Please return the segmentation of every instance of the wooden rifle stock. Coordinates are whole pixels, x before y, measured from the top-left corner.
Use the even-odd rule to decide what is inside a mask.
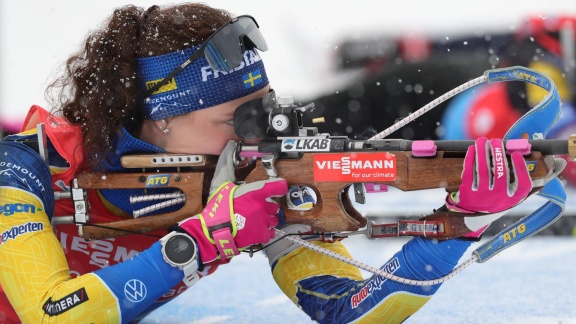
[[[348,231],[354,231],[365,226],[367,221],[352,205],[347,189],[353,183],[347,182],[314,182],[314,176],[313,153],[306,153],[299,159],[279,159],[275,164],[278,176],[287,180],[290,186],[299,185],[307,186],[315,191],[317,198],[317,202],[314,208],[309,211],[289,210],[285,197],[280,200],[285,214],[287,223],[310,225],[313,230],[321,232]],[[396,156],[397,174],[396,180],[392,181],[375,183],[391,186],[404,191],[411,191],[438,188],[444,188],[448,191],[456,191],[461,182],[465,152],[451,152],[443,151],[437,152],[436,157],[416,158],[412,157],[409,151],[390,152]],[[529,156],[525,156],[526,161],[536,166],[530,173],[533,180],[544,179],[552,170],[554,164],[551,156],[545,156],[538,152],[532,152]],[[247,178],[247,183],[269,178],[263,165],[258,165],[255,169]]]
[[[347,182],[338,181],[330,182],[315,182],[314,177],[314,154],[332,154],[328,152],[310,152],[301,154],[297,157],[282,157],[276,160],[274,164],[277,176],[286,179],[290,187],[302,185],[311,188],[316,194],[317,202],[311,210],[306,211],[292,210],[288,208],[286,197],[279,198],[279,202],[283,208],[288,223],[310,225],[313,230],[321,232],[354,231],[364,227],[368,221],[354,207],[347,190],[355,182],[362,183],[366,182],[391,186],[403,191],[412,191],[439,188],[444,188],[450,192],[456,191],[460,184],[466,145],[456,150],[448,151],[437,151],[435,155],[430,157],[414,157],[411,150],[384,151],[395,156],[396,170],[396,180],[377,182],[362,180]],[[134,169],[141,168],[142,172],[97,174],[93,173],[79,174],[77,178],[79,188],[86,190],[113,189],[147,189],[147,179],[165,174],[169,180],[161,187],[178,189],[184,196],[184,203],[180,209],[151,216],[129,217],[106,223],[98,223],[78,224],[80,235],[88,240],[115,237],[136,233],[145,233],[157,230],[165,230],[171,225],[201,212],[207,195],[207,185],[211,179],[216,160],[214,156],[200,156],[203,162],[185,162],[166,165],[149,161],[164,161],[167,155],[137,155],[123,157],[122,163],[125,167]],[[543,180],[554,172],[555,162],[546,140],[539,143],[525,159],[532,168],[530,174],[533,181]],[[268,179],[270,176],[263,164],[257,161],[248,176],[238,178],[250,182]],[[572,137],[561,144],[558,140],[548,142],[558,147],[553,149],[558,154],[570,153],[571,158],[576,152],[576,138]],[[363,154],[381,154],[383,150],[362,151]],[[537,185],[533,192],[538,192]],[[548,154],[543,154],[538,148]],[[157,172],[144,172],[152,170]]]
[[[143,216],[136,218],[129,218],[107,223],[100,223],[95,226],[88,224],[82,226],[81,234],[86,240],[99,239],[122,236],[133,233],[144,233],[157,230],[165,230],[171,225],[179,221],[197,214],[202,211],[202,186],[204,174],[200,172],[188,172],[184,173],[175,173],[171,175],[170,181],[166,186],[179,189],[185,193],[186,198],[183,205],[179,210],[154,216]],[[143,180],[157,173],[140,173],[138,174],[108,174],[104,176],[97,174],[80,174],[78,177],[79,186],[84,189],[116,189],[121,188],[126,189],[143,188],[145,184]]]
[[[190,161],[186,160],[179,163],[172,162],[169,166],[174,168],[187,167],[193,167],[192,171],[174,172],[110,173],[106,174],[86,173],[79,174],[77,178],[79,187],[86,190],[113,189],[145,189],[147,185],[146,181],[152,177],[157,177],[163,174],[169,174],[169,181],[162,187],[179,189],[185,196],[184,203],[181,208],[173,212],[169,212],[151,216],[143,216],[136,218],[127,218],[111,222],[94,224],[80,224],[79,234],[87,240],[122,236],[134,233],[145,233],[157,230],[165,230],[171,225],[201,212],[203,208],[203,192],[204,185],[211,177],[217,157],[207,156],[199,156],[202,162]],[[157,168],[165,161],[180,155],[135,155],[122,157],[122,163],[125,167],[134,168]]]

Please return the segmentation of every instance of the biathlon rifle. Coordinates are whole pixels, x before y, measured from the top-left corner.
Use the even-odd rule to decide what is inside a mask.
[[[427,236],[446,239],[460,236],[468,231],[459,213],[438,211],[419,220],[376,225],[369,221],[354,208],[350,194],[352,190],[356,202],[365,203],[365,192],[373,192],[389,185],[405,192],[437,188],[444,188],[450,192],[456,191],[460,183],[465,153],[474,140],[431,140],[417,141],[383,138],[449,98],[471,87],[484,82],[523,81],[538,85],[550,91],[543,101],[519,120],[505,138],[506,152],[521,151],[529,167],[534,189],[531,194],[538,193],[562,171],[566,161],[553,157],[557,155],[569,155],[572,160],[576,157],[576,138],[547,140],[545,136],[560,114],[560,104],[555,86],[549,78],[535,71],[520,67],[490,70],[482,76],[452,90],[378,135],[368,140],[357,140],[346,137],[318,133],[317,128],[303,126],[304,114],[314,105],[296,106],[290,98],[276,98],[273,90],[260,100],[250,102],[240,106],[234,116],[235,130],[240,137],[246,139],[262,139],[252,146],[239,141],[236,151],[238,160],[252,158],[251,170],[243,180],[248,183],[273,177],[286,178],[290,187],[298,186],[314,192],[316,200],[311,209],[291,210],[286,197],[279,199],[287,223],[309,224],[314,232],[344,234],[361,230],[371,238],[410,235]],[[206,188],[215,167],[216,157],[199,155],[154,154],[150,155],[128,155],[121,158],[122,166],[133,171],[128,173],[81,173],[74,179],[70,194],[65,198],[73,198],[77,207],[75,215],[55,218],[57,223],[76,223],[79,227],[79,232],[86,240],[99,239],[166,229],[174,223],[201,212],[207,195]],[[135,201],[163,199],[163,202],[135,212],[131,217],[112,222],[92,224],[86,210],[86,191],[96,189],[121,189],[174,188],[176,193],[133,197]],[[179,210],[148,216],[142,215],[173,204],[182,204]]]

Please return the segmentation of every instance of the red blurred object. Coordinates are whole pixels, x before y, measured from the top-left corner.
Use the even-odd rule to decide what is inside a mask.
[[[505,135],[507,131],[521,116],[511,103],[506,92],[506,84],[502,83],[496,83],[482,89],[476,98],[472,103],[472,107],[469,112],[469,116],[467,133],[473,138],[485,137],[490,138],[501,138]]]
[[[517,39],[521,39],[531,37],[548,51],[556,55],[563,55],[562,45],[557,35],[554,35],[564,28],[569,28],[576,29],[576,16],[565,16],[544,17],[542,16],[532,16],[527,18],[522,26],[519,27],[515,35]]]

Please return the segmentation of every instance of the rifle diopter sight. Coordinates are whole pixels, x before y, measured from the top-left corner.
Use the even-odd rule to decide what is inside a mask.
[[[315,136],[318,132],[317,127],[304,127],[303,122],[303,114],[314,109],[314,102],[304,106],[295,105],[292,96],[282,96],[276,97],[274,90],[271,90],[268,94],[263,97],[245,103],[238,107],[234,115],[234,121],[235,131],[238,136],[243,139],[262,139],[283,137],[290,136]],[[324,121],[321,117],[312,121],[316,123]]]

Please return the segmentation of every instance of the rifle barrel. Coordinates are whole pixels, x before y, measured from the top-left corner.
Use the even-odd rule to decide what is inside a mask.
[[[263,154],[271,154],[285,152],[285,147],[294,152],[306,153],[315,152],[320,152],[323,150],[314,149],[314,144],[308,147],[306,143],[313,143],[320,141],[329,143],[329,152],[353,152],[386,151],[390,152],[395,151],[412,151],[413,144],[417,142],[412,140],[398,139],[362,140],[355,140],[344,137],[306,137],[302,138],[296,137],[292,137],[288,140],[292,146],[287,145],[283,148],[284,139],[266,139],[262,141],[257,145],[247,145],[242,148],[243,152],[251,151]],[[544,155],[570,155],[571,159],[576,158],[576,135],[571,135],[569,139],[553,139],[531,140],[528,141],[531,146],[531,151],[536,151],[540,152]],[[435,140],[434,142],[437,151],[445,151],[466,152],[469,146],[474,145],[474,140]],[[505,140],[505,144],[512,140]],[[320,146],[317,142],[316,147]]]
[[[562,139],[552,139],[548,140],[529,140],[532,151],[538,151],[545,155],[560,155],[569,154],[569,148],[570,140]],[[377,150],[388,151],[412,151],[412,146],[416,141],[396,139],[391,139],[389,140],[376,140],[371,142]],[[470,145],[474,145],[474,140],[437,140],[433,142],[436,146],[438,151],[466,151]]]
[[[568,148],[568,140],[564,139],[552,139],[548,140],[528,140],[531,145],[531,150],[540,152],[545,155],[563,155],[569,153]],[[470,145],[474,145],[474,141],[462,141],[444,140],[439,141],[435,141],[438,150],[445,151],[466,151]],[[504,141],[505,143],[508,141]]]

